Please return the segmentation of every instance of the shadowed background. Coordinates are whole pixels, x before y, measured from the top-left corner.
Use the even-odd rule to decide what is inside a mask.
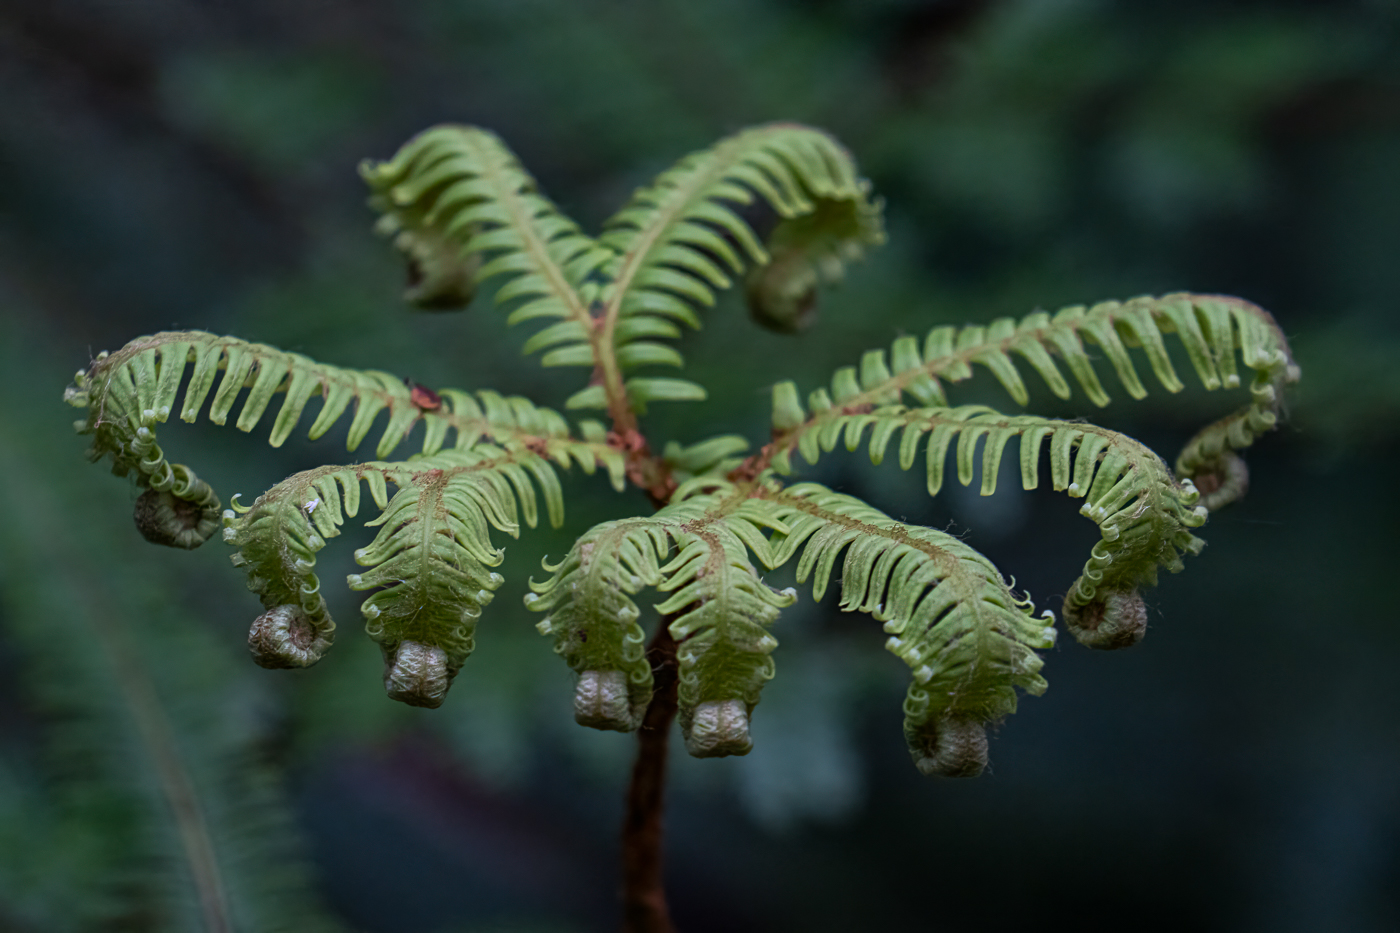
[[[633,739],[572,724],[571,678],[518,602],[527,578],[592,523],[649,507],[582,476],[567,479],[569,525],[508,544],[505,585],[482,621],[477,648],[440,711],[403,708],[382,697],[379,658],[340,579],[369,533],[351,528],[320,561],[341,638],[310,672],[266,672],[247,662],[244,635],[259,606],[217,542],[189,554],[145,546],[129,521],[133,490],[85,463],[61,389],[93,353],[172,326],[234,334],[343,366],[379,368],[426,384],[498,389],[558,407],[583,371],[540,369],[484,295],[461,315],[416,315],[401,304],[402,264],[374,234],[355,167],[437,121],[472,122],[498,131],[557,203],[590,230],[675,159],[754,122],[798,119],[833,131],[885,198],[890,242],[823,298],[817,325],[795,338],[755,330],[732,294],[685,340],[686,376],[710,388],[708,405],[658,404],[644,424],[654,443],[734,431],[765,440],[772,382],[793,377],[805,393],[896,335],[1108,298],[1185,289],[1243,295],[1276,313],[1304,370],[1289,424],[1251,449],[1252,492],[1206,525],[1207,551],[1146,595],[1152,615],[1146,643],[1121,655],[1090,652],[1067,638],[1045,658],[1050,688],[993,732],[990,773],[971,783],[922,779],[910,764],[898,724],[907,673],[872,622],[805,598],[778,621],[778,675],[765,691],[748,758],[673,762],[668,876],[683,930],[1015,929],[1058,921],[1209,930],[1389,930],[1400,926],[1400,800],[1393,530],[1400,516],[1390,457],[1400,456],[1400,261],[1400,4],[1053,0],[664,2],[269,0],[9,0],[0,9],[0,469],[0,931],[205,929],[211,890],[239,930],[587,931],[616,929],[616,834]],[[963,533],[1044,607],[1056,609],[1098,534],[1067,498],[1005,482],[989,500],[955,484],[930,501],[921,476],[835,454],[807,473],[905,519]],[[262,438],[204,424],[166,429],[167,453],[246,501],[294,470],[350,459],[339,436],[268,450]],[[1103,410],[1033,392],[1031,412],[1089,419],[1135,435],[1170,458],[1198,427],[1241,402],[1191,388],[1175,398],[1154,384],[1147,400]],[[950,397],[1012,407],[987,374]]]

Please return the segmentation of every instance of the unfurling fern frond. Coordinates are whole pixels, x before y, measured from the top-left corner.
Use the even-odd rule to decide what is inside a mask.
[[[427,308],[465,306],[481,281],[500,275],[508,277],[495,294],[497,303],[516,303],[510,323],[543,317],[564,319],[580,327],[589,323],[590,275],[610,254],[583,233],[544,196],[510,150],[494,133],[475,127],[442,124],[413,137],[387,162],[364,161],[359,171],[372,190],[371,205],[383,214],[377,230],[392,237],[411,262],[409,300]]]
[[[449,451],[400,463],[368,463],[345,467],[324,467],[296,474],[269,490],[241,515],[232,509],[224,513],[224,539],[240,549],[232,560],[248,574],[248,587],[259,594],[268,611],[255,621],[249,636],[254,658],[265,667],[305,667],[316,662],[330,645],[334,629],[314,569],[317,553],[359,507],[362,480],[383,512],[367,525],[380,527],[373,542],[355,553],[356,562],[371,569],[347,578],[352,590],[380,589],[361,604],[368,634],[380,645],[386,660],[385,687],[390,697],[418,706],[438,707],[454,677],[473,648],[475,624],[504,578],[489,568],[499,565],[503,554],[490,543],[490,528],[518,536],[517,501],[528,526],[538,522],[534,485],[540,485],[552,523],[562,522],[562,495],[551,465],[531,453],[511,453],[484,443],[469,451]],[[389,482],[400,489],[390,500],[386,494]]]
[[[496,302],[514,306],[508,322],[542,319],[553,321],[526,341],[525,352],[543,351],[542,364],[588,366],[595,371],[590,385],[568,399],[567,408],[607,408],[622,431],[651,400],[703,400],[704,388],[681,379],[625,376],[631,370],[649,365],[683,366],[681,354],[661,340],[680,337],[679,322],[699,327],[697,308],[714,304],[715,294],[748,269],[747,295],[756,320],[784,332],[800,329],[810,312],[817,283],[838,281],[846,264],[883,239],[880,209],[847,152],[826,133],[793,124],[773,124],[744,131],[683,159],[610,219],[596,243],[538,192],[537,185],[495,134],[468,126],[437,126],[410,140],[388,163],[364,162],[360,171],[372,189],[371,204],[383,214],[380,226],[410,258],[410,300],[425,307],[464,305],[480,282],[501,276]]]
[[[771,514],[787,526],[771,538],[771,566],[779,566],[801,551],[796,573],[799,583],[812,577],[814,597],[820,599],[843,550],[840,608],[872,614],[891,636],[886,646],[915,672],[905,703],[905,732],[913,758],[922,773],[964,776],[980,773],[986,762],[985,724],[1016,711],[1015,686],[1038,696],[1046,687],[1037,650],[1052,647],[1055,635],[1051,613],[1037,617],[1029,600],[1016,599],[991,562],[950,534],[900,523],[855,498],[835,493],[817,484],[807,483],[764,493],[776,510]]]
[[[698,308],[713,305],[716,294],[749,268],[747,292],[754,317],[763,325],[786,331],[799,330],[809,313],[817,283],[839,281],[846,263],[861,256],[865,248],[884,241],[879,207],[846,150],[825,133],[795,124],[774,124],[746,130],[681,160],[606,222],[600,243],[615,254],[602,268],[604,284],[596,317],[600,341],[614,348],[620,371],[644,365],[682,365],[681,355],[655,338],[677,337],[676,322],[699,328]],[[658,399],[704,399],[703,388],[683,380],[632,378],[624,388],[634,407]],[[613,390],[605,381],[573,396],[568,407],[607,407]],[[776,215],[776,223],[766,222],[759,216],[766,211]]]
[[[830,416],[795,440],[808,462],[814,462],[822,450],[832,450],[843,437],[848,450],[859,448],[869,427],[869,452],[872,462],[880,464],[894,435],[899,432],[899,466],[906,470],[913,466],[921,449],[926,453],[927,487],[931,496],[941,490],[947,453],[954,439],[958,479],[965,485],[972,482],[980,460],[983,496],[995,493],[1000,463],[1009,441],[1019,439],[1022,486],[1028,490],[1038,487],[1040,453],[1048,441],[1052,488],[1086,500],[1079,512],[1099,525],[1102,537],[1065,599],[1066,623],[1082,643],[1101,648],[1120,648],[1136,643],[1146,630],[1137,587],[1156,584],[1158,566],[1180,571],[1182,553],[1198,553],[1204,543],[1189,530],[1203,524],[1207,515],[1190,480],[1178,484],[1161,458],[1143,444],[1116,432],[1083,423],[1058,421],[1027,415],[1004,415],[984,406],[909,409],[891,404],[873,411]],[[790,469],[789,459],[774,457],[775,467]]]
[[[1140,347],[1161,384],[1172,393],[1184,388],[1168,354],[1166,335],[1178,337],[1205,389],[1240,387],[1236,351],[1245,367],[1254,371],[1251,405],[1204,430],[1187,445],[1176,465],[1182,478],[1201,478],[1206,508],[1215,509],[1233,500],[1238,480],[1216,496],[1228,470],[1239,471],[1243,465],[1230,457],[1277,424],[1284,386],[1298,379],[1299,371],[1283,334],[1270,315],[1253,304],[1233,297],[1182,293],[1062,309],[1054,315],[1038,311],[1018,321],[1003,317],[986,326],[933,328],[922,343],[910,335],[895,340],[887,363],[883,350],[866,353],[858,370],[848,366],[836,372],[830,392],[819,388],[809,397],[810,416],[804,411],[790,382],[775,389],[774,427],[778,432],[800,434],[822,429],[825,422],[861,407],[898,402],[905,392],[923,406],[947,406],[943,385],[971,378],[974,363],[988,369],[1020,405],[1028,402],[1028,393],[1012,354],[1026,362],[1058,397],[1069,398],[1072,389],[1055,361],[1058,356],[1093,403],[1102,406],[1110,402],[1085,344],[1093,345],[1108,358],[1120,383],[1135,400],[1147,395],[1128,349]]]
[[[672,594],[657,606],[678,645],[679,715],[688,751],[699,758],[740,754],[750,751],[749,721],[763,685],[773,674],[770,653],[777,643],[766,630],[796,593],[775,591],[763,584],[747,556],[746,545],[765,559],[769,548],[759,528],[773,523],[763,502],[701,494],[665,507],[653,516],[603,523],[583,535],[559,565],[545,567],[554,574],[525,599],[529,609],[550,613],[538,626],[542,634],[554,636],[556,649],[580,675],[575,700],[576,720],[596,728],[630,731],[640,725],[654,686],[634,597],[645,585]]]
[[[486,438],[509,448],[534,450],[566,468],[575,462],[588,474],[602,464],[620,489],[624,481],[622,455],[604,442],[602,425],[584,423],[585,440],[574,439],[562,416],[520,397],[447,389],[432,394],[427,408],[403,381],[385,372],[346,370],[263,345],[201,332],[169,332],[136,339],[115,353],[100,355],[88,370],[78,372],[64,399],[89,411],[86,419],[75,424],[80,433],[93,435],[90,459],[112,458],[114,473],[131,476],[148,491],[138,500],[135,518],[149,540],[192,549],[217,530],[220,502],[215,492],[185,465],[169,463],[157,443],[155,428],[178,409],[182,421],[193,422],[213,392],[206,417],[216,424],[225,424],[244,389],[248,390],[234,424],[247,433],[261,421],[277,395],[283,396],[268,442],[279,447],[295,429],[311,399],[320,396],[323,401],[308,434],[313,440],[323,435],[354,406],[346,448],[356,450],[383,412],[389,413],[375,451],[382,459],[400,445],[420,421],[425,427],[420,451],[430,455],[445,447],[449,430],[455,431],[455,448],[467,450]],[[188,370],[188,383],[181,402],[179,390]]]

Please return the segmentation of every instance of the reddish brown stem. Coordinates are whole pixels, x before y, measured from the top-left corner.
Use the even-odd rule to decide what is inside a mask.
[[[664,838],[663,811],[669,729],[677,708],[676,644],[669,631],[670,617],[663,617],[648,649],[655,680],[654,692],[638,734],[638,750],[628,791],[622,837],[624,932],[629,933],[673,933],[664,886],[663,842]]]

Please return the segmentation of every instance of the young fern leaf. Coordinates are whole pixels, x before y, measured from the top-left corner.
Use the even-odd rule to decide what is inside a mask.
[[[905,733],[913,759],[922,773],[952,776],[976,776],[986,764],[985,724],[1016,711],[1015,686],[1037,696],[1045,691],[1041,660],[1034,650],[1052,647],[1055,637],[1051,613],[1037,617],[1029,600],[1016,599],[992,563],[956,538],[937,530],[899,523],[864,503],[811,482],[779,490],[771,487],[762,493],[786,528],[772,535],[769,566],[780,566],[801,552],[796,572],[799,583],[812,577],[814,598],[821,599],[839,556],[845,552],[841,573],[841,610],[865,612],[882,622],[890,638],[886,647],[909,665],[914,675],[905,703]]]
[[[767,545],[757,528],[772,521],[761,509],[746,504],[720,520],[673,535],[677,554],[660,570],[667,578],[657,588],[672,595],[656,607],[657,612],[671,618],[670,631],[678,643],[679,719],[688,752],[697,758],[747,754],[752,748],[748,725],[763,686],[775,674],[771,653],[778,641],[766,631],[776,620],[780,610],[796,601],[795,590],[776,591],[764,584],[747,556],[746,542]],[[766,546],[757,550],[763,556]]]
[[[879,463],[895,432],[900,431],[900,467],[912,466],[925,433],[929,494],[940,490],[947,447],[956,435],[959,479],[966,485],[974,477],[977,444],[983,437],[982,494],[993,494],[1002,451],[1011,437],[1020,437],[1023,486],[1034,489],[1039,451],[1049,439],[1053,488],[1088,499],[1080,512],[1099,524],[1103,535],[1063,604],[1067,624],[1081,642],[1097,647],[1125,647],[1142,638],[1147,618],[1137,587],[1155,584],[1158,566],[1181,570],[1181,553],[1198,553],[1204,543],[1188,530],[1203,523],[1208,512],[1238,498],[1247,485],[1247,471],[1236,453],[1277,423],[1284,386],[1300,377],[1284,336],[1268,314],[1248,302],[1226,297],[1179,294],[1030,315],[1018,322],[1006,317],[986,327],[935,327],[920,347],[914,337],[900,337],[892,346],[890,370],[882,350],[866,353],[860,366],[838,369],[829,390],[814,390],[805,410],[791,382],[774,387],[772,467],[789,473],[794,448],[811,463],[843,439],[853,451],[869,427],[871,460]],[[1117,433],[1094,427],[1025,416],[1006,416],[981,406],[948,407],[941,383],[970,378],[973,364],[985,365],[1020,404],[1028,401],[1027,389],[1010,354],[1020,355],[1061,398],[1072,390],[1053,358],[1060,356],[1091,400],[1100,405],[1109,402],[1084,343],[1094,343],[1109,359],[1120,382],[1135,399],[1146,395],[1127,348],[1142,347],[1158,380],[1171,392],[1183,388],[1166,350],[1164,334],[1177,333],[1206,389],[1240,386],[1235,351],[1254,374],[1251,404],[1197,434],[1178,460],[1179,481],[1150,449]],[[905,392],[929,407],[908,409],[898,404]],[[1202,499],[1192,478],[1198,479],[1207,494]]]
[[[646,636],[638,622],[640,611],[632,598],[644,586],[653,586],[661,581],[659,555],[670,547],[663,520],[635,518],[598,524],[580,537],[558,565],[543,564],[552,576],[542,584],[530,579],[531,593],[524,597],[529,610],[549,613],[536,627],[541,634],[554,637],[554,649],[579,676],[574,701],[575,718],[580,724],[603,730],[632,731],[639,727],[652,696],[654,679],[646,654]]]
[[[743,463],[743,458],[734,456],[748,449],[750,445],[747,439],[739,435],[721,435],[694,444],[683,446],[676,442],[668,442],[663,452],[664,461],[673,479],[680,485],[698,477],[722,477]]]
[[[413,137],[387,162],[364,161],[359,171],[372,190],[371,205],[383,215],[377,229],[393,239],[410,260],[410,300],[420,304],[466,305],[479,282],[500,275],[507,276],[496,292],[497,304],[514,303],[510,323],[539,318],[558,319],[566,331],[584,340],[591,320],[587,309],[597,287],[588,279],[609,255],[541,194],[536,183],[497,135],[477,127],[442,124]],[[554,338],[537,336],[527,351],[550,346]],[[579,362],[546,355],[545,365]]]
[[[468,450],[487,438],[508,448],[534,451],[567,468],[575,462],[588,474],[602,464],[619,490],[625,481],[622,453],[606,445],[601,425],[584,423],[585,440],[574,439],[562,416],[520,397],[504,397],[488,391],[439,390],[437,409],[420,407],[409,385],[386,372],[346,370],[262,345],[201,332],[169,332],[136,339],[115,353],[101,353],[88,370],[79,372],[64,397],[71,405],[89,410],[86,420],[75,423],[78,432],[93,435],[89,458],[111,457],[116,475],[129,475],[149,491],[137,500],[137,525],[149,540],[180,547],[195,548],[217,530],[220,502],[214,491],[185,465],[168,463],[157,443],[155,428],[178,410],[183,421],[194,422],[212,393],[207,416],[214,424],[226,424],[243,389],[249,390],[234,423],[248,433],[262,420],[277,395],[284,396],[268,440],[279,447],[295,429],[312,397],[324,400],[308,433],[312,440],[323,435],[354,406],[346,447],[353,451],[366,439],[381,413],[389,413],[375,452],[382,459],[401,444],[419,421],[425,425],[421,451],[428,455],[443,449],[451,429],[456,449]],[[180,387],[188,371],[188,382],[181,401]]]
[[[859,258],[866,247],[884,241],[879,203],[870,198],[868,181],[858,178],[850,154],[825,133],[795,124],[773,124],[746,130],[681,160],[606,222],[600,243],[615,254],[605,265],[598,339],[614,350],[619,370],[654,364],[681,366],[681,355],[654,338],[678,336],[674,321],[699,328],[696,308],[713,305],[717,293],[752,265],[747,295],[757,321],[785,332],[799,329],[810,311],[815,284],[839,280],[846,262]],[[575,396],[569,407],[605,407],[622,388],[636,408],[656,399],[705,398],[702,388],[682,381],[634,378],[621,387],[607,381],[621,377],[605,371],[603,385]],[[770,231],[758,232],[753,215],[763,205],[779,218]]]
[[[1205,543],[1190,532],[1205,522],[1206,510],[1196,505],[1199,495],[1189,480],[1178,483],[1160,457],[1144,445],[1117,432],[1082,423],[1058,421],[1030,415],[1005,415],[985,406],[907,409],[899,405],[888,405],[871,411],[830,416],[796,442],[810,463],[843,439],[847,450],[859,448],[869,427],[869,456],[879,465],[895,435],[899,433],[899,466],[907,470],[913,466],[921,449],[926,453],[927,489],[934,496],[942,488],[947,452],[956,438],[955,460],[959,482],[971,484],[980,460],[983,496],[995,493],[1000,463],[1009,441],[1018,438],[1022,485],[1026,490],[1038,488],[1040,452],[1048,441],[1052,488],[1086,500],[1079,512],[1099,525],[1102,537],[1065,599],[1065,621],[1080,642],[1098,648],[1124,648],[1140,640],[1145,630],[1145,613],[1136,592],[1140,585],[1155,585],[1159,566],[1176,572],[1182,569],[1181,553],[1198,553]]]
[[[765,630],[795,598],[795,591],[776,592],[763,584],[749,560],[746,546],[765,559],[769,549],[759,527],[774,524],[764,503],[705,493],[663,508],[653,516],[603,523],[586,533],[559,565],[545,567],[554,574],[525,599],[529,609],[551,613],[537,628],[555,639],[555,648],[580,675],[575,702],[576,720],[596,728],[630,731],[638,727],[651,697],[653,681],[634,595],[647,585],[672,595],[656,606],[678,644],[679,717],[688,752],[697,757],[744,755],[752,748],[748,724],[763,685],[774,674],[770,654],[778,642]]]
[[[809,398],[810,417],[803,409],[791,384],[776,387],[774,427],[776,431],[805,433],[824,430],[825,423],[859,407],[899,402],[905,392],[923,406],[947,406],[944,384],[971,378],[974,364],[988,368],[1019,405],[1030,399],[1013,354],[1029,365],[1059,398],[1071,397],[1071,385],[1055,362],[1058,356],[1093,404],[1104,406],[1110,402],[1085,344],[1095,346],[1109,359],[1117,379],[1134,399],[1147,395],[1128,349],[1141,348],[1158,380],[1171,393],[1184,388],[1167,351],[1166,335],[1178,336],[1202,385],[1209,390],[1240,387],[1236,350],[1245,367],[1254,371],[1251,404],[1207,428],[1188,443],[1177,463],[1178,475],[1200,480],[1205,508],[1215,510],[1242,494],[1242,463],[1232,455],[1278,423],[1284,386],[1300,378],[1285,337],[1270,315],[1253,304],[1233,297],[1178,293],[1157,298],[1149,297],[1066,308],[1052,315],[1038,311],[1018,321],[1003,317],[986,326],[935,327],[921,343],[909,335],[894,341],[887,366],[884,351],[867,352],[859,369],[847,366],[835,374],[830,392],[819,388]]]
[[[491,545],[490,528],[518,537],[517,502],[529,526],[537,524],[536,484],[542,489],[552,524],[562,523],[562,494],[551,465],[535,455],[481,444],[469,451],[447,451],[401,463],[368,463],[345,467],[324,467],[296,474],[269,490],[241,515],[232,509],[224,513],[224,539],[240,549],[232,561],[246,570],[249,587],[259,594],[268,611],[254,622],[249,642],[256,661],[266,667],[305,667],[318,661],[331,642],[334,630],[314,569],[317,553],[359,507],[362,480],[383,514],[366,525],[380,527],[373,542],[355,553],[356,562],[371,569],[347,578],[352,590],[380,589],[361,604],[367,632],[380,646],[386,661],[385,684],[389,697],[418,706],[439,707],[453,678],[473,649],[476,620],[505,578],[490,569],[500,564],[504,553]],[[390,499],[386,493],[389,482],[400,490]]]

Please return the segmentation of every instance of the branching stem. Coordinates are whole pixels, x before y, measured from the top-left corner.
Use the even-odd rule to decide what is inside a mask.
[[[677,709],[678,682],[676,660],[676,644],[669,630],[670,617],[662,617],[648,650],[655,680],[655,690],[638,733],[638,750],[627,795],[622,837],[624,932],[629,933],[673,933],[665,892],[663,851],[664,833],[663,812],[669,730]]]

